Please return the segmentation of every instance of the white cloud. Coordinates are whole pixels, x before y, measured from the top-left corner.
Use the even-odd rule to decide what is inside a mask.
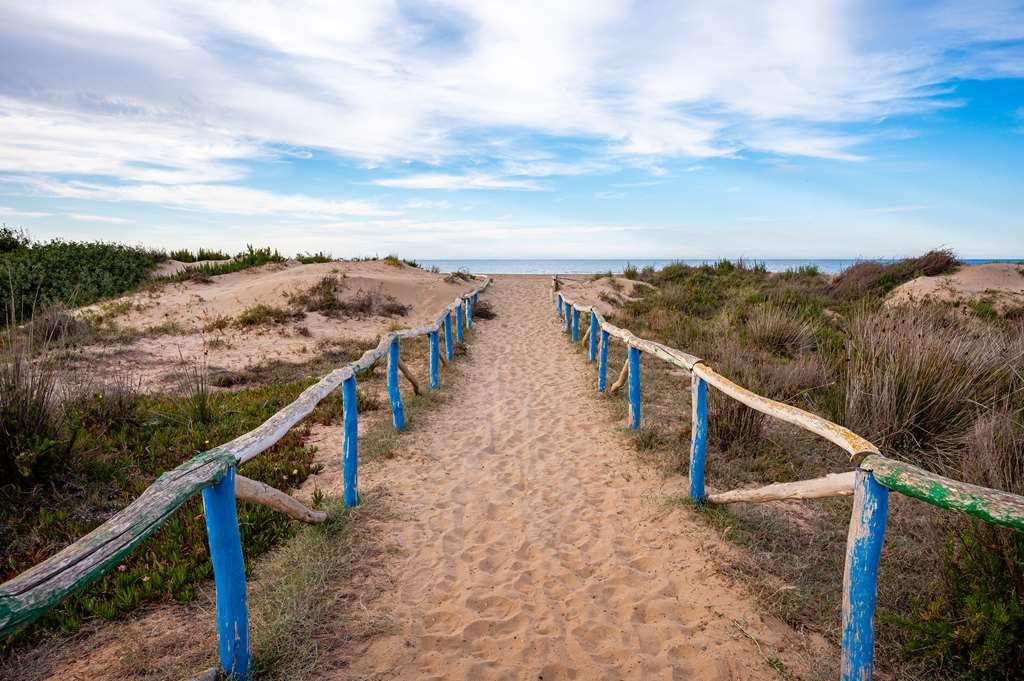
[[[244,187],[220,185],[173,185],[151,184],[113,185],[80,182],[62,182],[24,178],[25,183],[38,191],[55,197],[110,202],[134,202],[151,203],[178,209],[219,213],[251,215],[262,214],[281,214],[301,217],[382,216],[395,214],[364,201],[322,199],[299,194],[282,194]]]
[[[54,213],[39,211],[26,211],[20,210],[7,206],[0,206],[0,217],[10,217],[31,218],[35,218],[52,216]]]
[[[870,214],[879,214],[900,213],[916,211],[925,209],[928,206],[920,205],[897,205],[893,206],[889,206],[869,208],[864,209],[863,212]]]
[[[385,187],[409,189],[433,189],[452,190],[475,189],[508,189],[530,191],[539,191],[543,189],[536,181],[513,179],[485,174],[468,174],[464,175],[440,173],[423,173],[402,177],[373,180],[374,184]]]
[[[128,219],[110,216],[78,213],[69,213],[68,215],[74,220],[78,221],[113,224],[130,224],[132,221]]]

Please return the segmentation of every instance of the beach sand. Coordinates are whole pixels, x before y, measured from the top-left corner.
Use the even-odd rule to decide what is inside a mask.
[[[1024,265],[1017,263],[989,263],[976,265],[966,265],[949,274],[919,277],[903,284],[893,290],[888,299],[889,304],[897,304],[930,300],[946,302],[968,302],[988,298],[999,311],[1024,305]]]

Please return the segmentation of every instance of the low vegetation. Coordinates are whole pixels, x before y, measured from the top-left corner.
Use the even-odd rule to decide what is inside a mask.
[[[188,263],[217,260],[226,260],[231,257],[224,252],[212,249],[199,248],[195,253],[185,249],[171,251],[167,256],[172,260]]]
[[[757,264],[724,261],[701,266],[678,264],[634,274],[654,286],[623,302],[613,321],[637,333],[700,356],[723,374],[758,393],[794,404],[846,425],[876,443],[885,453],[946,475],[1020,493],[1024,479],[1021,444],[1024,421],[1024,324],[1011,317],[943,303],[894,307],[882,304],[885,294],[916,275],[949,272],[959,265],[952,252],[939,251],[890,264],[858,263],[833,279],[810,267],[774,274]],[[1021,536],[905,499],[894,499],[880,579],[879,658],[896,678],[1012,678],[1024,660],[1024,547]],[[706,518],[758,557],[755,562],[736,561],[730,569],[764,587],[767,607],[795,627],[820,631],[837,642],[843,547],[849,515],[848,499],[814,503],[814,514],[780,513],[779,506],[739,506],[707,511]],[[849,469],[849,461],[828,444],[767,418],[711,389],[708,485],[718,489],[810,478]],[[646,426],[636,440],[642,455],[685,473],[689,435],[688,390],[657,361],[644,360]]]
[[[112,243],[63,241],[33,242],[27,234],[2,226],[0,232],[0,326],[30,319],[34,313],[57,303],[72,306],[86,305],[102,299],[120,295],[137,287],[147,278],[154,267],[167,257],[162,252]]]
[[[345,275],[326,275],[309,288],[289,296],[289,303],[294,310],[316,312],[330,317],[405,316],[410,308],[382,290],[359,290],[349,298],[342,295],[347,286]]]

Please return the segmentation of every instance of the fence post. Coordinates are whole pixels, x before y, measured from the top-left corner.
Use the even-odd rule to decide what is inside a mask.
[[[564,305],[564,332],[568,333],[570,332],[572,313],[572,306],[566,301]]]
[[[703,503],[705,498],[705,471],[706,449],[709,423],[708,418],[707,385],[705,381],[695,374],[691,374],[691,409],[692,413],[691,436],[691,448],[689,474],[690,480],[690,496],[692,501],[699,505]]]
[[[248,625],[245,569],[238,524],[235,491],[235,469],[232,465],[219,482],[202,490],[204,513],[216,590],[216,615],[218,635],[220,664],[225,675],[230,678],[246,679],[249,671]]]
[[[354,506],[358,504],[358,402],[355,375],[343,381],[342,387],[343,409],[343,497],[345,506]]]
[[[405,413],[399,385],[398,367],[400,354],[400,342],[397,335],[393,338],[389,347],[387,369],[387,384],[389,399],[391,406],[394,429],[401,431],[405,426]]]
[[[590,329],[588,353],[588,361],[593,362],[596,360],[597,352],[597,336],[599,329],[596,311],[591,310],[590,317]]]
[[[559,319],[563,317],[563,298],[561,293],[556,293],[556,308]]]
[[[609,333],[602,329],[601,334],[598,374],[598,382],[597,386],[598,392],[605,393],[606,385],[607,367],[609,343]]]
[[[428,334],[429,342],[429,361],[430,383],[430,388],[434,390],[439,389],[439,338],[438,331],[434,330]]]
[[[450,363],[454,358],[454,350],[452,336],[452,321],[451,310],[448,310],[445,316],[444,327],[445,335],[446,357]]]
[[[877,573],[887,518],[889,490],[875,480],[870,472],[857,469],[844,575],[842,619],[843,619],[841,677],[842,681],[870,681],[873,673],[873,653],[874,643],[873,620],[877,597]]]
[[[632,430],[637,430],[640,428],[641,416],[641,410],[640,401],[641,395],[640,372],[640,353],[639,349],[632,347],[628,347],[628,361],[629,365],[628,374],[628,392],[629,404],[630,426]]]
[[[464,324],[463,309],[461,302],[456,309],[456,326],[455,330],[457,343],[463,343],[463,328]]]
[[[473,325],[472,310],[472,300],[467,298],[465,302],[466,312],[466,320],[467,328],[472,329]]]
[[[478,298],[479,292],[474,292],[473,296],[472,297],[472,304],[475,306],[478,302]]]

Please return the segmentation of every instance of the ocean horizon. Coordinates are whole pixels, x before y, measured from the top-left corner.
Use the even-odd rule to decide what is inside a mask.
[[[643,268],[649,266],[659,269],[669,264],[681,262],[690,265],[714,264],[722,258],[695,259],[691,258],[640,259],[622,258],[618,259],[425,259],[418,262],[425,267],[436,267],[442,271],[466,270],[471,272],[485,274],[591,274],[605,272],[621,273],[627,265]],[[822,273],[835,274],[856,263],[867,261],[886,263],[896,262],[899,258],[884,259],[858,258],[832,259],[798,258],[787,259],[767,258],[741,258],[748,263],[762,263],[770,272],[780,272],[805,266],[816,266]],[[1024,263],[1023,258],[994,258],[990,259],[961,259],[966,264],[983,264],[997,262]]]

